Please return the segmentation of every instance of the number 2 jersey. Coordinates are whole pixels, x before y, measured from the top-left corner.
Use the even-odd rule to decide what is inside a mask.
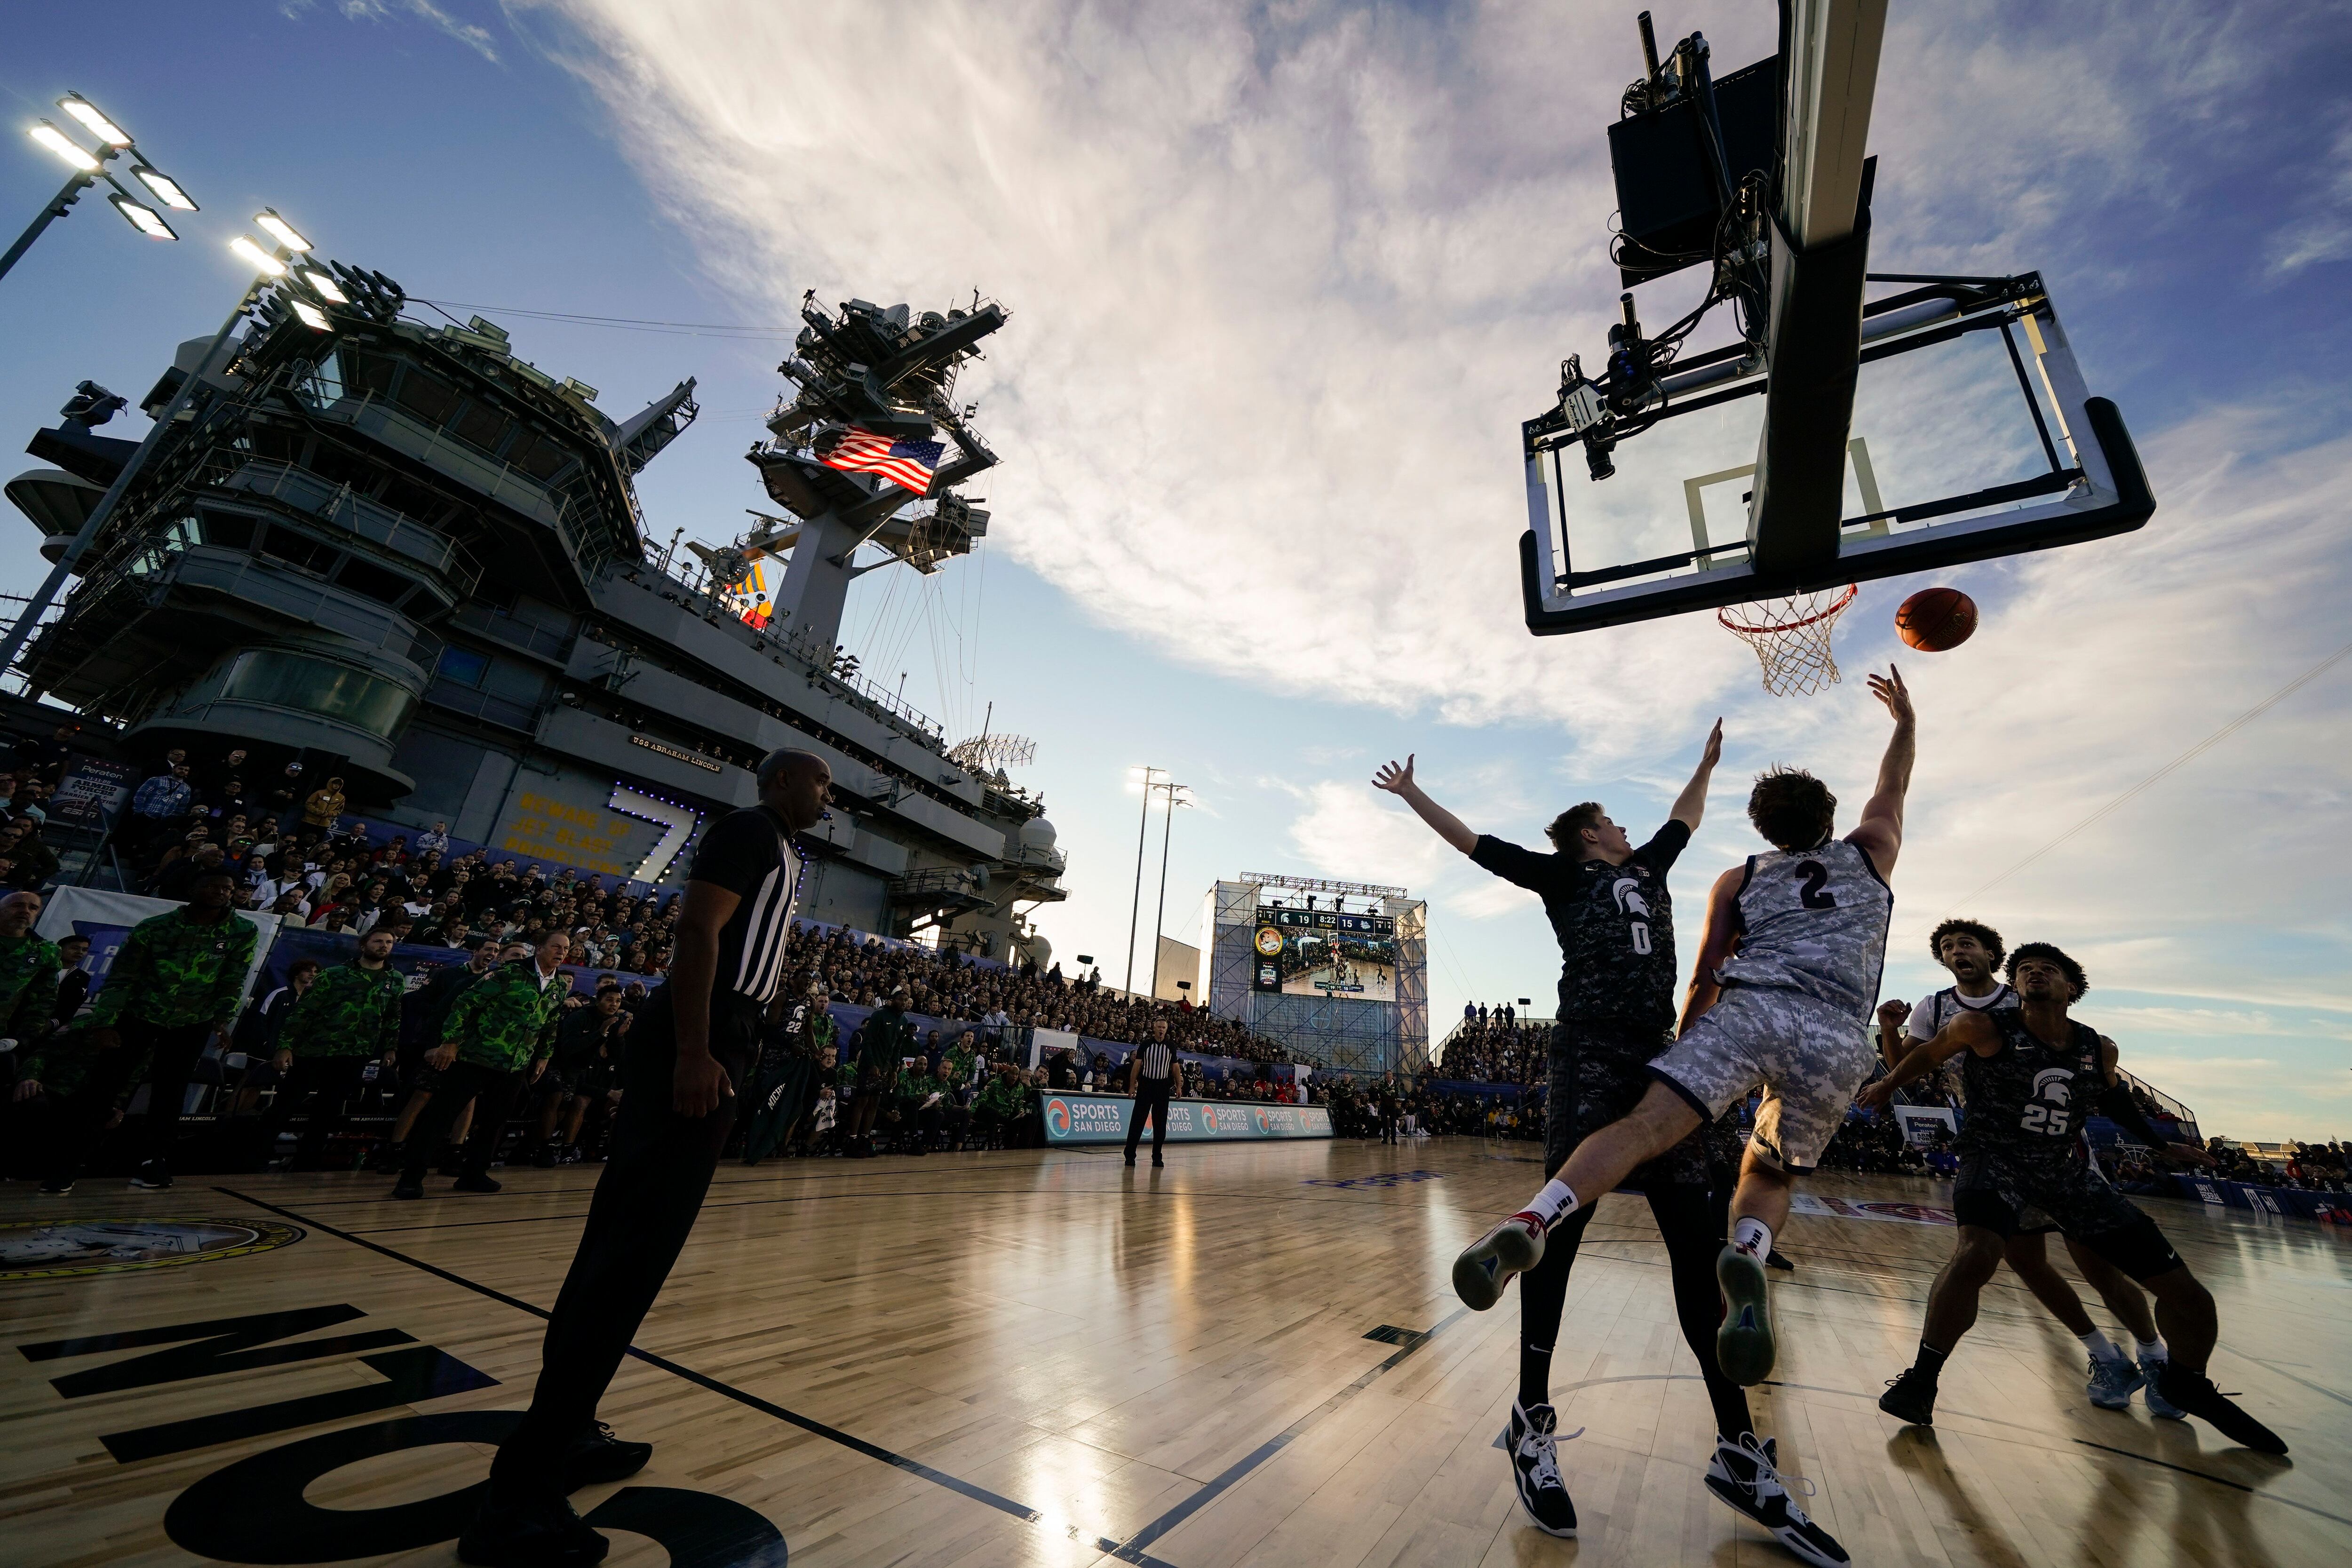
[[[2081,1131],[2105,1089],[2099,1033],[2089,1026],[2070,1020],[2067,1042],[2054,1047],[2042,1041],[2027,1026],[2020,1010],[2005,1009],[1986,1014],[2000,1037],[2000,1049],[1989,1058],[1969,1050],[1962,1056],[1967,1110],[1958,1142],[1963,1153],[1986,1156],[2021,1171],[2054,1175],[2088,1163]]]
[[[1562,1023],[1581,1028],[1616,1031],[1634,1037],[1646,1060],[1675,1020],[1675,961],[1667,873],[1691,837],[1686,826],[1672,818],[1622,865],[1560,853],[1540,854],[1490,836],[1480,837],[1469,858],[1482,868],[1539,895],[1563,954],[1557,1015]]]
[[[1716,972],[1720,984],[1795,991],[1865,1017],[1876,1001],[1893,897],[1865,852],[1846,840],[1832,840],[1802,852],[1778,851],[1751,857],[1735,899],[1739,939],[1737,950]]]

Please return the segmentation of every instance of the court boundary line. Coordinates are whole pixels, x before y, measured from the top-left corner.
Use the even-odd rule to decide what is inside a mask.
[[[632,1344],[626,1354],[689,1383],[898,1469],[968,1497],[1033,1525],[1043,1522],[1042,1511],[758,1396]],[[216,1185],[212,1190],[319,1230],[544,1321],[551,1318],[551,1312],[499,1290],[332,1226],[230,1188]]]
[[[1466,1306],[1460,1307],[1413,1341],[1377,1364],[1204,1484],[1200,1490],[1158,1517],[1122,1543],[1098,1537],[1098,1546],[1107,1554],[1127,1563],[1150,1564],[1153,1562],[1142,1550],[1189,1520],[1362,1390],[1417,1352],[1470,1312]]]

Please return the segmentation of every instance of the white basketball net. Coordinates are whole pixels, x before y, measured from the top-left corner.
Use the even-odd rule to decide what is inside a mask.
[[[1814,694],[1839,681],[1840,674],[1832,653],[1832,628],[1856,595],[1855,584],[1845,587],[1753,603],[1717,611],[1718,623],[1748,643],[1760,660],[1764,689],[1776,696]]]

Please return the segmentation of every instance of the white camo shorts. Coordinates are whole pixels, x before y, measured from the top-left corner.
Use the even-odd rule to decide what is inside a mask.
[[[1847,1008],[1786,989],[1729,985],[1714,1006],[1649,1065],[1652,1075],[1679,1094],[1707,1122],[1760,1086],[1764,1092],[1748,1147],[1768,1163],[1795,1174],[1812,1170],[1878,1059],[1867,1038],[1864,1021]]]

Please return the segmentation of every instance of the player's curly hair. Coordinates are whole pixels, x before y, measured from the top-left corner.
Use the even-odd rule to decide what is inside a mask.
[[[1938,963],[1942,963],[1941,942],[1947,935],[1964,934],[1973,937],[1990,954],[1991,965],[1997,969],[2001,965],[2005,952],[2003,941],[1996,931],[1978,921],[1955,918],[1943,921],[1934,928],[1929,936],[1930,954]]]
[[[2020,963],[2029,960],[2042,960],[2054,963],[2065,977],[2070,988],[2070,1002],[2078,1002],[2087,992],[2086,973],[2078,963],[2055,945],[2044,942],[2027,942],[2008,956],[2004,973],[2013,985]]]
[[[1548,838],[1558,851],[1568,854],[1576,854],[1580,847],[1580,834],[1584,829],[1596,827],[1604,812],[1601,803],[1588,801],[1573,806],[1559,815],[1545,830]]]
[[[1759,834],[1780,849],[1791,852],[1813,848],[1829,837],[1833,823],[1837,798],[1822,782],[1804,770],[1776,766],[1757,777],[1748,806],[1748,817]]]

